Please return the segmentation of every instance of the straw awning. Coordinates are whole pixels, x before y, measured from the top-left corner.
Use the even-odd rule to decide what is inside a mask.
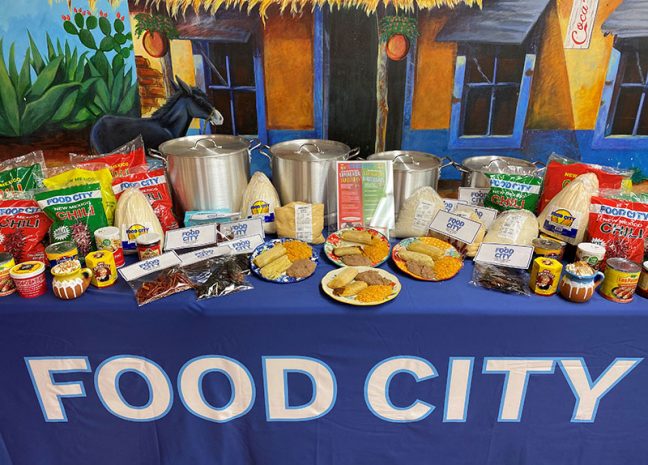
[[[258,7],[259,13],[262,17],[266,16],[267,10],[274,5],[278,6],[282,12],[289,11],[294,14],[320,7],[328,6],[332,9],[349,8],[356,8],[364,10],[368,14],[375,13],[380,5],[393,7],[399,12],[412,12],[418,9],[430,9],[442,7],[454,7],[460,5],[476,6],[481,7],[482,0],[136,0],[136,3],[143,4],[148,8],[152,7],[156,9],[165,11],[172,17],[182,15],[190,9],[214,14],[221,9],[244,9],[249,12]]]

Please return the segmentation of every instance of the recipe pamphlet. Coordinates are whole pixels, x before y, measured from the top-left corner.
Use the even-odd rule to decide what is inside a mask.
[[[393,193],[393,176],[392,161],[337,161],[336,166],[337,220],[337,228],[342,229],[352,227],[365,227],[375,229],[389,237],[389,231],[395,226],[394,198]]]

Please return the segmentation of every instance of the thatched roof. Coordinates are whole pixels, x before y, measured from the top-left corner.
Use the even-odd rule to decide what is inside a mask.
[[[442,7],[454,7],[460,5],[481,6],[483,0],[134,0],[140,5],[144,4],[148,8],[153,8],[167,12],[172,17],[182,15],[192,8],[195,12],[202,11],[213,14],[222,9],[244,9],[249,12],[258,7],[260,16],[265,17],[268,9],[274,5],[279,6],[281,12],[289,11],[293,14],[298,14],[304,10],[310,10],[328,5],[331,9],[350,8],[358,8],[363,10],[368,14],[374,13],[380,5],[390,6],[401,12],[411,12],[417,9],[430,9]]]

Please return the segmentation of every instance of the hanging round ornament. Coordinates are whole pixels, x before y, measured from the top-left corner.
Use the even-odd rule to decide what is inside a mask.
[[[380,40],[384,45],[388,58],[394,61],[401,61],[406,57],[409,51],[411,41],[416,39],[418,35],[417,22],[416,18],[405,16],[386,16],[380,20],[379,29],[380,27]]]

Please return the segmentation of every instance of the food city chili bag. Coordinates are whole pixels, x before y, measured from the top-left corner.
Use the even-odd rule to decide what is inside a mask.
[[[648,204],[638,201],[638,197],[627,195],[621,196],[619,192],[613,191],[603,191],[600,195],[592,197],[589,220],[588,233],[591,242],[606,246],[605,260],[615,257],[622,257],[638,263],[643,261],[648,231]]]
[[[107,165],[113,177],[125,176],[134,168],[142,166],[147,166],[145,150],[143,140],[141,135],[131,141],[108,154],[88,155],[69,153],[70,162],[83,166],[84,164],[102,163]]]
[[[45,262],[45,258],[43,241],[44,241],[51,223],[50,219],[44,214],[34,199],[21,193],[7,192],[0,196],[0,251],[8,252],[12,255],[16,263],[33,260]]]
[[[542,181],[541,177],[531,175],[509,174],[486,174],[490,179],[490,189],[484,200],[484,206],[501,211],[516,209],[522,209],[535,212],[539,200]]]
[[[129,174],[119,177],[113,178],[112,189],[118,201],[125,188],[137,188],[145,195],[161,224],[162,228],[165,232],[179,227],[178,223],[173,213],[173,206],[171,196],[168,187],[164,169],[157,169],[149,170],[145,167],[138,167],[131,170]]]
[[[102,195],[99,183],[93,183],[37,192],[35,196],[39,206],[53,222],[50,228],[50,237],[52,242],[71,240],[76,243],[80,255],[84,257],[88,253],[94,249],[94,232],[98,229],[109,225],[104,210],[102,200]]]
[[[28,191],[42,187],[42,181],[45,164],[43,155],[41,151],[37,151],[1,162],[0,163],[0,192],[5,191]]]

